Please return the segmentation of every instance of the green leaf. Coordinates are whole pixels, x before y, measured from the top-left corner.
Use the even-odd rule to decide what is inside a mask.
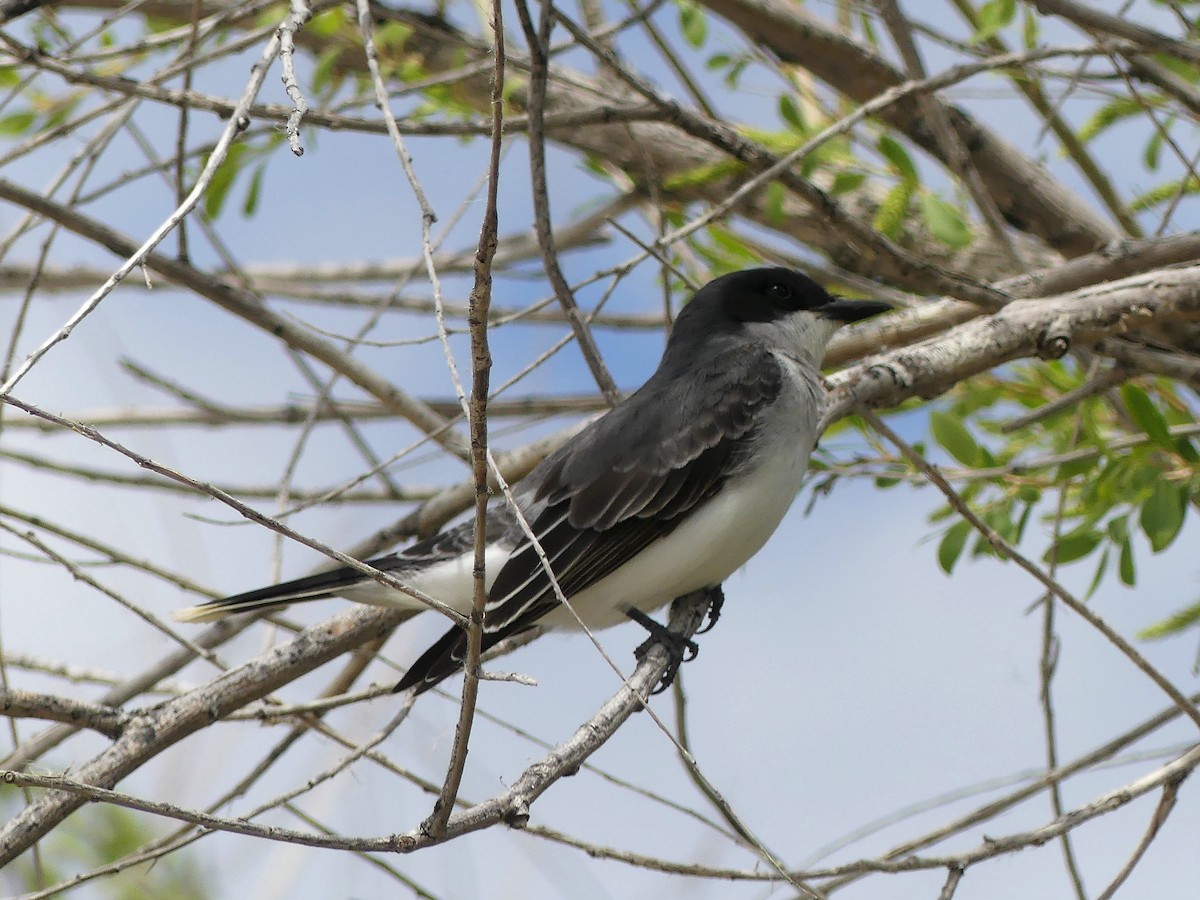
[[[1200,602],[1197,603],[1173,614],[1168,618],[1141,631],[1138,636],[1143,639],[1150,640],[1163,638],[1177,633],[1200,621]]]
[[[11,113],[0,118],[0,136],[10,137],[22,135],[32,127],[36,120],[36,114],[30,110]]]
[[[739,89],[741,76],[752,60],[748,57],[743,56],[737,59],[730,67],[724,79],[725,85],[731,89]]]
[[[897,236],[907,216],[910,202],[915,191],[915,186],[913,182],[905,180],[898,183],[886,194],[877,211],[872,224],[875,229],[889,238],[893,238]]]
[[[1132,199],[1129,203],[1129,209],[1133,212],[1139,212],[1147,210],[1172,200],[1178,195],[1187,195],[1200,192],[1200,179],[1192,174],[1182,179],[1173,180],[1153,188]]]
[[[678,0],[681,31],[686,41],[694,49],[699,49],[704,45],[707,35],[707,20],[699,6],[689,0]]]
[[[1091,472],[1097,467],[1097,459],[1084,457],[1063,463],[1058,466],[1054,480],[1059,483],[1064,483],[1080,475]]]
[[[844,170],[839,172],[835,175],[830,188],[830,192],[835,195],[840,195],[856,189],[861,186],[866,179],[866,174],[862,172]]]
[[[229,149],[227,156],[214,173],[204,197],[204,212],[211,219],[216,219],[220,213],[241,167],[241,161],[245,155],[247,147],[243,144],[233,144]]]
[[[20,81],[20,77],[15,66],[0,66],[0,88],[6,88],[16,86]]]
[[[793,130],[802,135],[807,134],[808,130],[799,107],[791,96],[786,94],[781,94],[778,101],[779,114],[782,120]]]
[[[329,46],[319,55],[311,77],[311,83],[314,90],[320,92],[328,86],[334,83],[334,79],[337,74],[336,64],[341,57],[343,47],[335,46]]]
[[[1081,143],[1087,143],[1120,121],[1145,114],[1146,110],[1146,102],[1140,96],[1136,98],[1120,97],[1114,99],[1100,107],[1080,128],[1077,136]]]
[[[788,192],[781,183],[773,181],[766,186],[764,201],[764,211],[767,221],[771,224],[778,227],[786,221],[784,203]]]
[[[966,520],[960,520],[953,525],[945,532],[937,550],[937,558],[939,565],[946,574],[950,574],[961,555],[973,527]]]
[[[980,449],[976,441],[958,417],[943,411],[935,410],[930,415],[930,424],[932,433],[936,441],[955,459],[966,466],[976,466],[980,457]]]
[[[1103,582],[1103,577],[1107,569],[1109,558],[1109,548],[1106,547],[1102,553],[1091,582],[1084,596],[1084,599],[1090,599]]]
[[[1179,491],[1165,479],[1160,478],[1155,481],[1149,497],[1142,504],[1139,519],[1139,524],[1149,541],[1154,552],[1160,552],[1168,547],[1179,533],[1184,520],[1184,507]]]
[[[1178,451],[1176,441],[1170,433],[1166,420],[1161,412],[1144,390],[1128,381],[1120,387],[1120,393],[1125,406],[1134,421],[1154,443],[1173,453]]]
[[[894,139],[887,135],[881,135],[878,141],[878,149],[902,180],[916,184],[919,179],[915,165],[901,144]]]
[[[251,178],[242,207],[243,215],[247,218],[252,217],[257,210],[261,194],[261,190],[266,164],[261,162],[255,169]]]
[[[1024,12],[1023,35],[1023,42],[1026,49],[1031,50],[1038,46],[1040,35],[1040,24],[1038,18],[1031,9],[1027,5]]]
[[[40,131],[46,131],[57,127],[63,123],[72,115],[82,99],[82,95],[76,95],[62,98],[55,102],[49,112],[46,113],[40,127]]]
[[[978,14],[978,26],[976,31],[970,39],[970,43],[977,44],[989,39],[1013,21],[1016,11],[1016,0],[989,0],[980,7]]]
[[[940,507],[929,514],[929,522],[934,523],[939,522],[950,518],[956,514],[953,508],[948,505]]]
[[[1200,463],[1200,454],[1196,450],[1190,439],[1185,436],[1181,435],[1174,438],[1176,452],[1187,461],[1190,463]]]
[[[1048,562],[1053,555],[1059,564],[1066,564],[1085,557],[1091,553],[1098,545],[1102,538],[1102,533],[1089,529],[1082,532],[1061,536],[1044,556]]]
[[[1183,59],[1164,53],[1155,53],[1150,56],[1156,62],[1190,84],[1196,85],[1200,81],[1200,67]],[[1189,0],[1194,4],[1196,0]]]
[[[957,207],[932,194],[921,194],[919,199],[921,211],[927,227],[934,238],[954,249],[962,249],[971,244],[972,236]]]
[[[864,40],[870,47],[878,47],[879,43],[878,38],[875,32],[871,14],[864,8],[859,17]]]
[[[347,17],[345,11],[342,7],[333,7],[313,16],[306,26],[305,30],[323,38],[331,37],[339,31],[346,23]]]
[[[1122,583],[1131,587],[1135,585],[1136,579],[1135,564],[1131,540],[1126,535],[1120,546],[1118,573]]]
[[[711,246],[698,245],[697,249],[719,270],[723,272],[745,267],[748,264],[757,262],[760,258],[753,249],[747,246],[742,238],[720,225],[712,225],[707,232],[711,242]]]
[[[1143,152],[1143,161],[1146,167],[1150,171],[1155,171],[1158,169],[1161,151],[1164,143],[1164,131],[1161,129],[1156,129],[1149,139]]]
[[[1010,542],[1016,544],[1022,540],[1027,526],[1035,507],[1035,501],[1029,501],[1025,503],[1024,508],[1017,522],[1013,540]]]
[[[1105,529],[1110,541],[1115,544],[1128,540],[1128,521],[1126,517],[1115,517],[1107,522]]]
[[[392,20],[377,26],[374,35],[376,45],[379,50],[386,50],[401,51],[414,33],[414,27],[400,21]]]

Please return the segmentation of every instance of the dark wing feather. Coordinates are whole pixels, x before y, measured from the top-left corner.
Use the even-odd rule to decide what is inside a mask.
[[[759,413],[780,394],[784,373],[772,354],[766,349],[738,347],[694,366],[687,374],[657,372],[645,386],[542,463],[526,480],[523,506],[538,511],[530,525],[564,594],[569,597],[600,581],[654,541],[670,533],[690,511],[712,497],[738,469]],[[526,630],[559,603],[536,548],[523,538],[492,583],[485,615],[484,650],[510,635]],[[454,627],[414,665],[397,690],[417,685],[424,690],[456,671],[465,655],[465,631]]]

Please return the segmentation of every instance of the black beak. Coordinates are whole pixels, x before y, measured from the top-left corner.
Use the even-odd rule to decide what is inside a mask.
[[[814,311],[823,316],[841,323],[852,323],[892,309],[891,305],[879,301],[843,299],[837,298],[831,302],[819,307]]]

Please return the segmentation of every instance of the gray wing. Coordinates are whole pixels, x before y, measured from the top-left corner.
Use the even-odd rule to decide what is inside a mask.
[[[530,524],[562,590],[569,597],[600,581],[651,543],[671,532],[691,510],[711,498],[742,465],[761,412],[779,396],[785,374],[773,354],[762,348],[741,348],[721,354],[684,377],[651,382],[552,456],[537,471],[526,508],[534,513]],[[534,546],[524,535],[491,587],[485,619],[486,632],[523,630],[558,604],[556,595]]]

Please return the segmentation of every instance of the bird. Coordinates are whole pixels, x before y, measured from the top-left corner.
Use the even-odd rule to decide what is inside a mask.
[[[888,303],[837,297],[803,273],[779,266],[730,272],[707,283],[679,310],[658,366],[645,384],[570,438],[513,487],[513,503],[493,502],[485,516],[485,590],[482,649],[537,626],[601,629],[632,619],[648,629],[652,640],[668,642],[672,634],[648,615],[676,598],[705,588],[714,591],[710,621],[719,613],[721,583],[757,553],[777,527],[801,488],[810,454],[815,447],[826,394],[819,370],[826,346],[837,328],[889,310]],[[473,518],[394,553],[366,561],[464,615],[473,607],[474,522]],[[192,622],[334,596],[368,604],[413,609],[428,608],[419,599],[372,580],[354,568],[344,567],[177,610],[175,619]],[[413,664],[394,690],[423,693],[463,667],[468,633],[456,623]],[[675,646],[675,669],[686,652]],[[694,656],[695,644],[682,642]]]

